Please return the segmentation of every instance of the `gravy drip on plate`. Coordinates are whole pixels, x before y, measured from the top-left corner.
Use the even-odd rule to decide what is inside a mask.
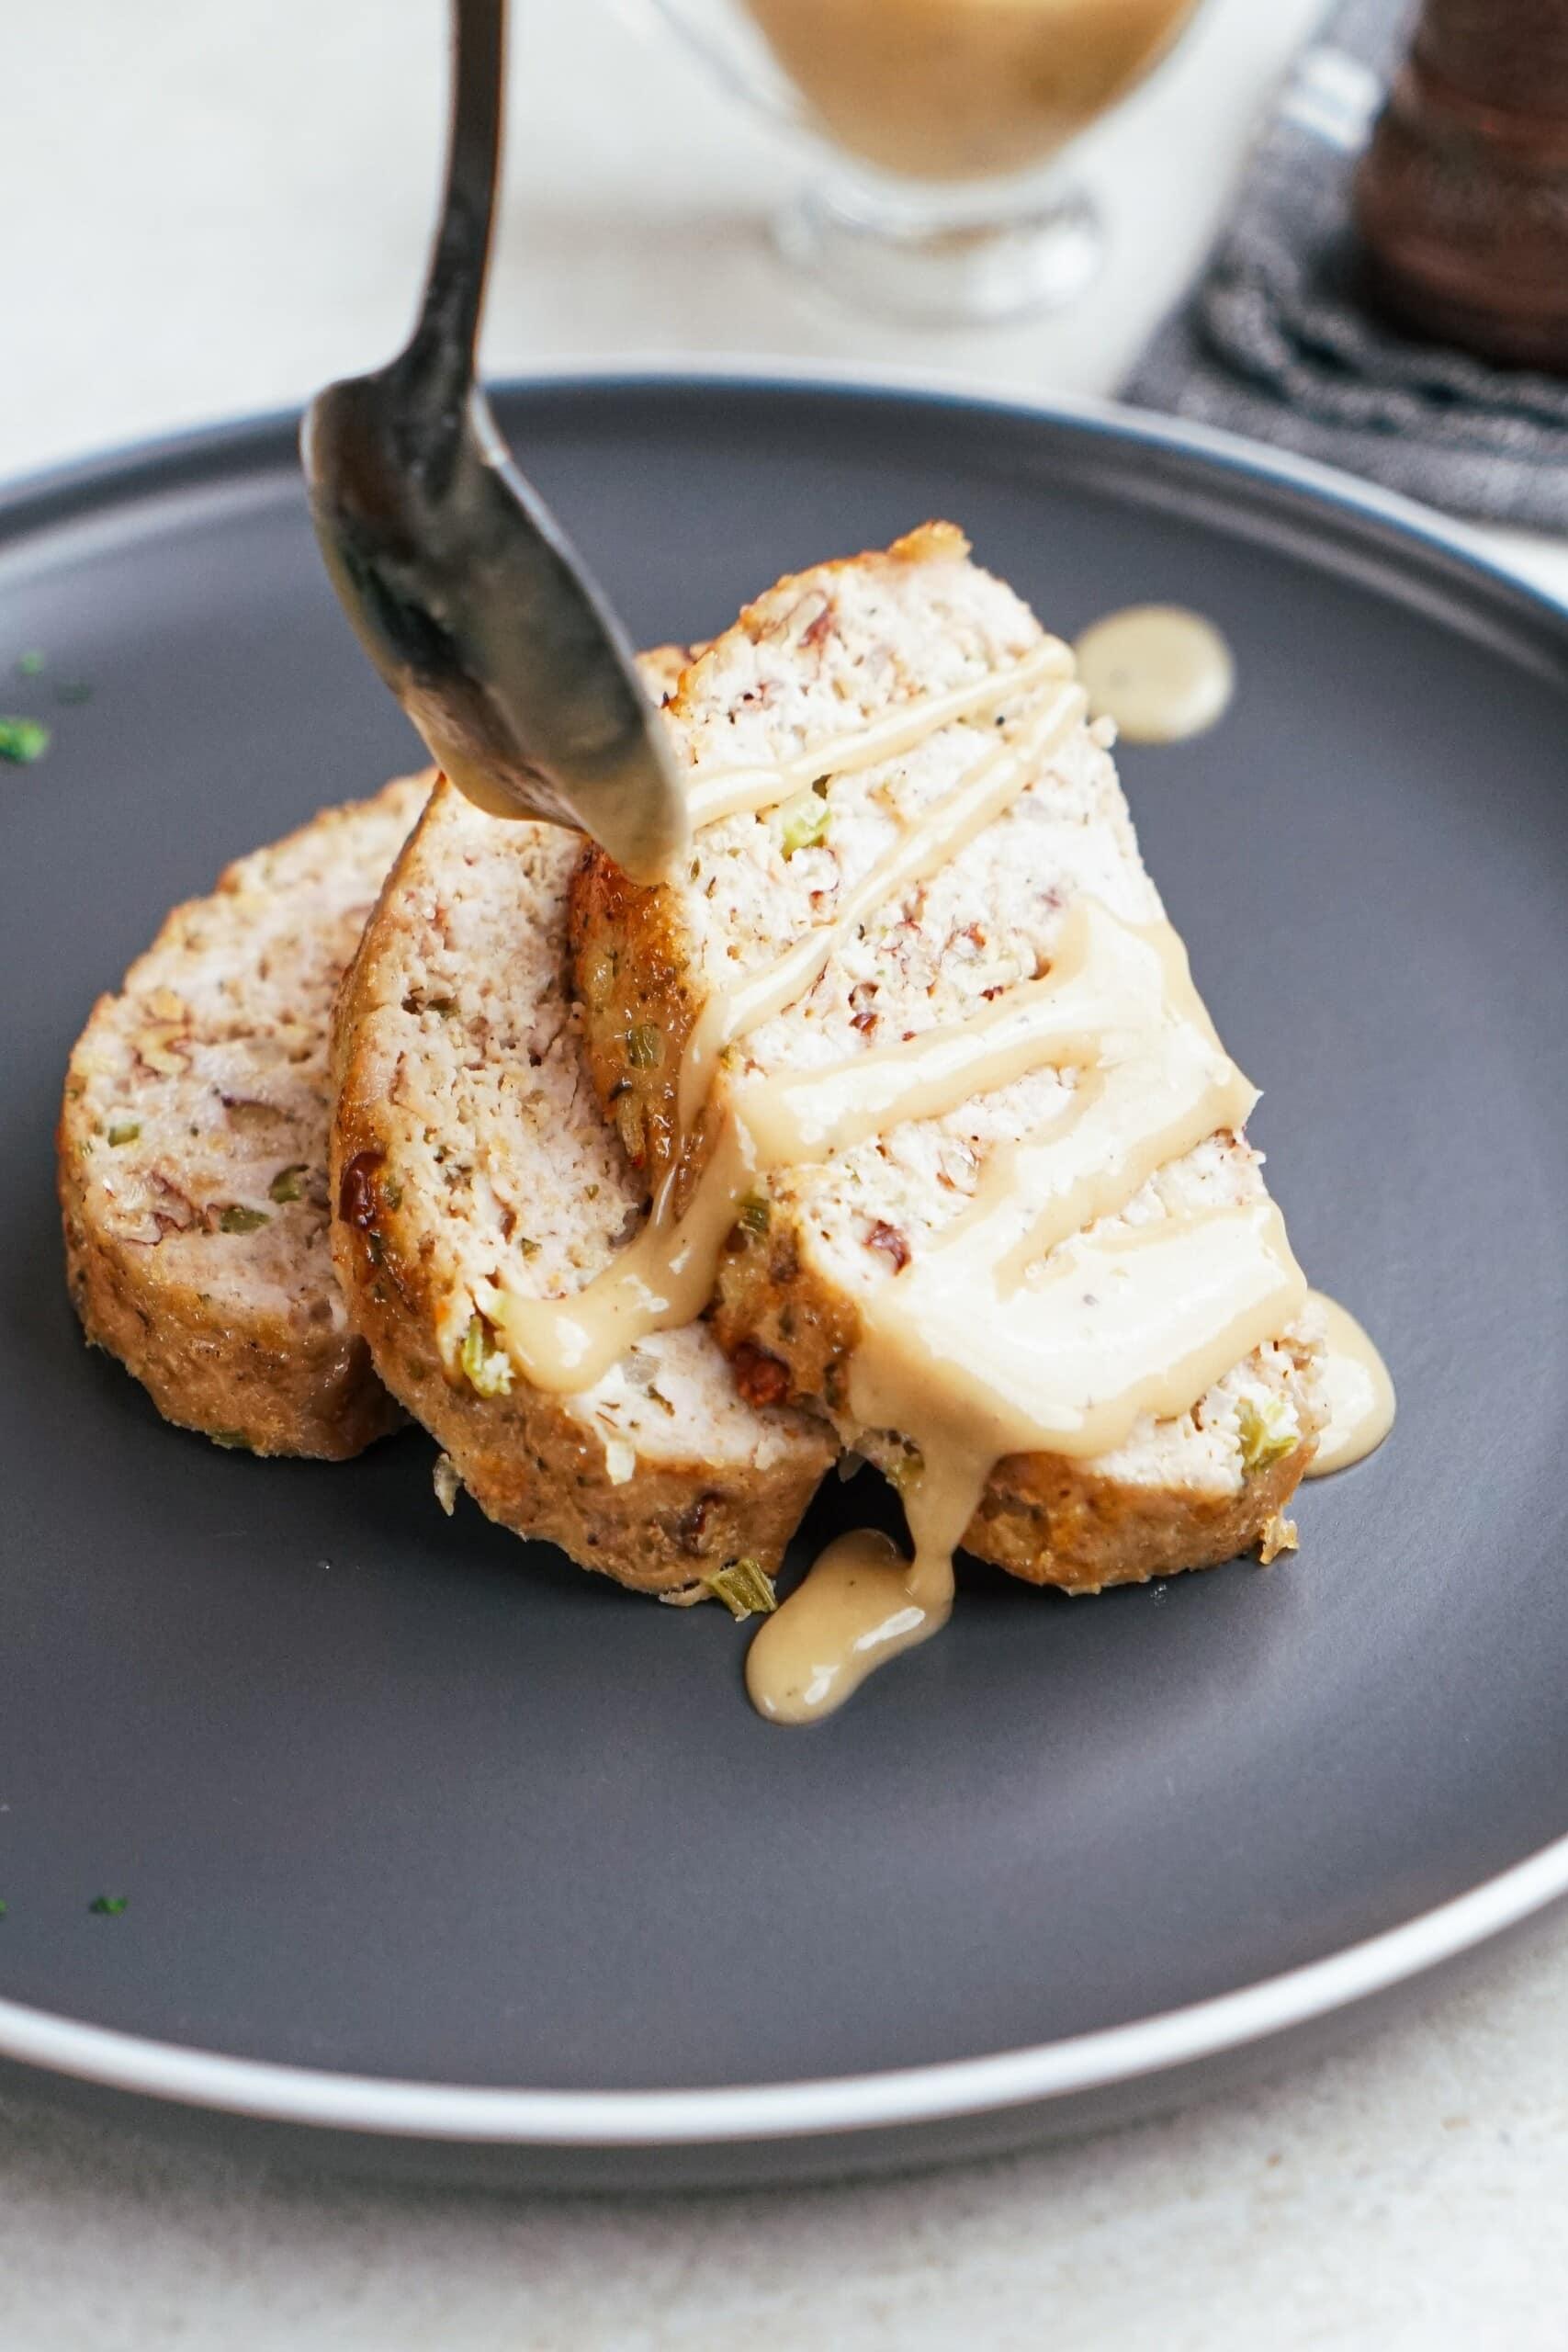
[[[910,1589],[909,1565],[888,1535],[862,1528],[840,1536],[821,1553],[804,1585],[763,1624],[750,1645],[746,1666],[747,1690],[759,1712],[772,1721],[805,1724],[836,1710],[874,1668],[942,1629],[951,1610],[952,1590],[922,1598]]]
[[[1375,1345],[1359,1323],[1342,1306],[1315,1291],[1310,1298],[1326,1324],[1327,1348],[1323,1373],[1329,1418],[1306,1474],[1309,1478],[1325,1476],[1361,1461],[1380,1445],[1393,1428],[1396,1408],[1393,1383]]]
[[[1181,1213],[1112,1237],[1086,1230],[1119,1214],[1160,1167],[1247,1120],[1257,1092],[1224,1052],[1168,924],[1132,925],[1087,895],[1068,907],[1050,970],[1008,989],[970,1017],[830,1065],[733,1080],[716,1120],[709,1098],[726,1048],[799,999],[870,915],[945,865],[1038,775],[1087,708],[1066,649],[1050,639],[1029,658],[954,692],[924,697],[774,768],[694,772],[690,791],[701,821],[784,803],[808,779],[897,757],[942,729],[990,713],[984,749],[942,797],[905,827],[833,912],[771,964],[707,1001],[685,1046],[678,1092],[683,1135],[704,1126],[706,1159],[680,1209],[681,1158],[661,1181],[645,1227],[598,1277],[569,1298],[529,1297],[506,1272],[477,1301],[521,1372],[539,1387],[570,1393],[591,1385],[642,1335],[691,1320],[711,1296],[720,1252],[759,1177],[798,1164],[818,1163],[912,1119],[930,1119],[1046,1066],[1077,1074],[1066,1109],[991,1157],[974,1198],[917,1259],[861,1299],[861,1336],[850,1365],[850,1405],[863,1428],[898,1431],[911,1448],[899,1483],[915,1549],[909,1564],[868,1531],[835,1543],[756,1638],[747,1676],[753,1702],[772,1719],[802,1723],[831,1712],[875,1666],[939,1629],[953,1605],[953,1557],[998,1459],[1014,1453],[1099,1456],[1124,1442],[1140,1416],[1183,1414],[1229,1369],[1295,1321],[1308,1294],[1270,1202]]]
[[[1220,718],[1234,695],[1235,665],[1227,642],[1211,621],[1186,607],[1149,605],[1124,608],[1092,624],[1077,640],[1077,669],[1094,716],[1113,718],[1122,736],[1130,741],[1153,744],[1176,742],[1207,729]]]

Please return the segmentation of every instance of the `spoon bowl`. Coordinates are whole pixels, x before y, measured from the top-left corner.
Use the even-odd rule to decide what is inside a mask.
[[[544,819],[591,833],[635,879],[656,879],[685,845],[689,829],[683,795],[625,632],[556,520],[512,459],[475,377],[475,350],[490,250],[498,172],[504,43],[504,0],[454,0],[454,106],[442,215],[418,324],[406,348],[383,369],[329,386],[309,408],[300,447],[313,521],[326,567],[361,643],[447,775],[493,815]]]

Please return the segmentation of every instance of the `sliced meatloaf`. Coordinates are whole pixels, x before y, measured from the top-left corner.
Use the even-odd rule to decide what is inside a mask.
[[[122,1360],[169,1419],[258,1453],[351,1456],[402,1419],[349,1324],[331,1263],[328,1172],[330,1014],[333,995],[391,861],[429,793],[432,775],[397,780],[372,799],[329,810],[288,838],[231,865],[210,896],[175,908],[117,993],[100,998],[70,1058],[58,1135],[59,1178],[70,1289],[88,1338]]]
[[[566,900],[581,844],[555,827],[491,819],[443,781],[394,867],[340,996],[334,1059],[340,1088],[333,1151],[337,1272],[384,1383],[444,1446],[459,1479],[488,1515],[523,1535],[548,1537],[583,1565],[652,1593],[700,1595],[705,1579],[748,1558],[771,1574],[836,1447],[826,1421],[788,1408],[750,1404],[705,1325],[661,1333],[631,1351],[584,1395],[544,1393],[516,1374],[486,1316],[502,1277],[540,1298],[574,1291],[596,1274],[640,1219],[645,1193],[586,1077],[567,969]]]
[[[1068,907],[1087,893],[1134,925],[1160,917],[1111,756],[1111,729],[1074,718],[1034,763],[1023,791],[939,870],[881,902],[784,1009],[739,1037],[720,1058],[705,1117],[682,1132],[677,1078],[697,1015],[716,992],[731,993],[826,924],[874,865],[1021,719],[1025,695],[1005,693],[874,765],[840,766],[830,748],[925,696],[953,695],[1025,665],[1066,673],[1069,662],[1010,589],[975,566],[958,532],[931,525],[887,550],[785,578],[688,668],[666,709],[678,759],[696,779],[793,763],[801,788],[781,806],[724,817],[698,831],[688,868],[668,887],[635,888],[598,852],[587,857],[573,891],[574,961],[595,1086],[627,1152],[650,1183],[683,1151],[699,1165],[729,1091],[756,1078],[831,1063],[973,1016],[1013,985],[1048,973]],[[910,1464],[904,1432],[859,1426],[849,1405],[849,1374],[866,1301],[925,1252],[972,1199],[988,1160],[1066,1105],[1079,1073],[1044,1067],[935,1118],[910,1121],[825,1161],[763,1177],[720,1261],[716,1328],[753,1397],[819,1399],[845,1440],[897,1477]],[[1027,1579],[1082,1590],[1209,1564],[1280,1535],[1273,1526],[1309,1460],[1320,1418],[1316,1337],[1305,1324],[1275,1334],[1177,1419],[1145,1418],[1115,1452],[1091,1460],[1035,1453],[1000,1460],[965,1536],[966,1547]],[[1096,1239],[1189,1210],[1262,1200],[1261,1162],[1242,1134],[1222,1132],[1158,1170]]]

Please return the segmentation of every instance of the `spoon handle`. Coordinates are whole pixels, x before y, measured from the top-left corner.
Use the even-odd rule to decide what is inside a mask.
[[[500,161],[505,62],[506,0],[452,0],[453,91],[443,201],[417,325],[398,366],[400,395],[412,402],[425,431],[443,427],[456,436],[475,374],[475,355],[491,243]]]

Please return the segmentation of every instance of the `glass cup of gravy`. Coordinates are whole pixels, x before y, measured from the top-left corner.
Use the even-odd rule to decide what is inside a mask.
[[[1200,0],[653,0],[733,91],[808,141],[814,162],[777,227],[784,250],[850,301],[919,322],[972,323],[1055,305],[1074,296],[1096,271],[1100,242],[1096,212],[1082,192],[1062,186],[1057,164],[1063,148],[1136,85],[1180,35]]]

